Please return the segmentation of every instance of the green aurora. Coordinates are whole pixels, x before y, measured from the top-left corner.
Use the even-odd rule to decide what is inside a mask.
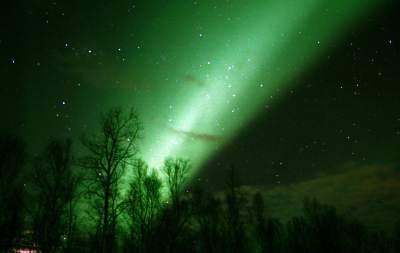
[[[398,162],[400,127],[398,88],[399,79],[398,18],[394,13],[400,8],[395,1],[357,0],[241,1],[237,0],[205,1],[87,1],[40,1],[14,2],[4,12],[0,37],[2,88],[0,106],[4,127],[27,141],[29,158],[43,153],[44,146],[51,139],[72,138],[75,157],[79,159],[84,153],[78,134],[97,128],[98,115],[112,106],[136,107],[144,125],[144,138],[139,142],[140,156],[152,167],[159,169],[167,156],[189,158],[194,167],[189,189],[195,182],[215,193],[223,189],[227,168],[232,165],[240,170],[243,187],[249,196],[259,190],[264,194],[271,213],[284,221],[301,210],[301,199],[307,195],[314,195],[324,203],[335,204],[340,212],[354,215],[373,227],[391,228],[398,215]]]
[[[146,135],[142,148],[142,156],[153,167],[159,168],[166,156],[190,158],[195,168],[199,168],[233,139],[262,112],[277,101],[283,92],[296,88],[293,82],[297,77],[311,68],[332,49],[331,45],[340,42],[342,34],[358,23],[359,18],[370,14],[378,5],[378,1],[332,1],[328,4],[324,1],[304,1],[270,2],[258,1],[234,3],[219,7],[197,3],[184,9],[188,12],[174,19],[172,11],[164,10],[158,19],[169,21],[161,31],[148,31],[152,43],[151,48],[159,48],[171,52],[167,62],[156,62],[158,68],[141,68],[140,76],[147,76],[148,86],[140,87],[141,92],[125,94],[123,101],[131,100],[143,117]],[[131,85],[138,89],[136,81],[141,78],[133,74],[134,65],[123,74],[126,84],[133,80]],[[213,9],[211,13],[205,10]]]

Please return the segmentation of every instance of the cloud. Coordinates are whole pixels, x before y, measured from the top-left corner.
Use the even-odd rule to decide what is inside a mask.
[[[266,189],[265,187],[251,186],[243,186],[243,190],[248,201],[251,202],[251,197],[255,192],[259,191],[263,194],[269,214],[274,217],[278,218],[285,223],[294,215],[301,215],[302,202],[305,196],[315,196],[321,203],[333,205],[337,208],[338,213],[351,217],[357,218],[370,229],[376,231],[380,229],[390,231],[393,229],[393,225],[399,217],[400,205],[400,172],[398,163],[390,165],[372,165],[357,169],[339,175],[329,176],[286,186],[283,185],[272,189]]]
[[[205,86],[205,82],[191,75],[188,75],[184,77],[184,80],[188,82],[189,83],[200,86],[201,87]]]
[[[190,138],[201,140],[207,142],[219,142],[219,138],[217,136],[203,133],[198,133],[190,131],[179,130],[171,128],[172,127],[167,127],[169,130],[175,133],[184,135]]]

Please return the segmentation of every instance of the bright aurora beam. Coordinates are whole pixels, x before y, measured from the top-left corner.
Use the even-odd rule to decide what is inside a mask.
[[[246,4],[233,2],[225,7],[215,7],[214,12],[205,14],[195,19],[198,24],[195,32],[191,33],[183,29],[181,36],[161,43],[169,44],[169,48],[176,47],[184,56],[179,57],[160,74],[163,79],[159,88],[151,93],[140,93],[142,101],[149,101],[138,104],[138,110],[149,112],[142,114],[146,133],[142,149],[142,156],[153,167],[160,168],[166,156],[189,158],[194,166],[194,172],[208,161],[215,153],[220,151],[262,112],[272,106],[276,106],[280,98],[290,98],[290,93],[295,91],[296,79],[311,68],[315,68],[319,61],[328,59],[329,55],[340,42],[342,34],[358,24],[360,18],[371,14],[379,1],[352,0],[332,1],[321,0],[317,1],[302,0],[300,1],[250,1]],[[179,29],[180,23],[170,24],[169,29]],[[184,43],[192,35],[192,43]],[[156,41],[158,35],[152,35]],[[198,13],[193,9],[193,16]]]

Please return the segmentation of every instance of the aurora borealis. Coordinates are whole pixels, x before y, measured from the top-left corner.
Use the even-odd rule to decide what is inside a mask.
[[[253,187],[305,189],[304,185],[320,185],[315,180],[335,180],[342,175],[356,171],[369,171],[380,166],[398,164],[400,117],[398,89],[399,74],[397,17],[393,13],[398,6],[389,1],[279,1],[127,1],[78,1],[60,2],[46,1],[10,3],[4,11],[0,41],[1,59],[1,95],[2,125],[23,136],[28,142],[30,156],[40,152],[49,137],[72,137],[77,154],[82,151],[77,138],[80,133],[96,126],[96,116],[111,106],[135,107],[140,115],[144,125],[144,139],[140,142],[141,156],[153,167],[159,167],[166,156],[189,158],[194,166],[192,179],[207,181],[211,189],[221,189],[226,166],[234,165],[241,170],[244,186]],[[360,187],[366,184],[355,179]]]

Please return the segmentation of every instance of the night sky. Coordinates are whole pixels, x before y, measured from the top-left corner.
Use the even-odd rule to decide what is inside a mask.
[[[390,229],[400,210],[400,88],[400,36],[398,11],[400,6],[392,1],[349,0],[337,1],[259,1],[217,0],[207,1],[58,1],[39,0],[35,1],[9,1],[0,7],[0,101],[1,125],[26,140],[30,157],[40,153],[49,138],[72,137],[77,157],[83,151],[78,139],[79,134],[96,126],[96,117],[111,106],[122,105],[126,110],[135,106],[145,126],[144,139],[140,141],[141,155],[152,166],[159,168],[165,156],[188,157],[193,163],[192,181],[216,192],[224,188],[226,171],[233,165],[239,170],[246,195],[262,190],[272,215],[284,220],[300,211],[302,198],[306,195],[315,195],[321,202],[335,205],[341,213],[359,218],[371,228]]]

